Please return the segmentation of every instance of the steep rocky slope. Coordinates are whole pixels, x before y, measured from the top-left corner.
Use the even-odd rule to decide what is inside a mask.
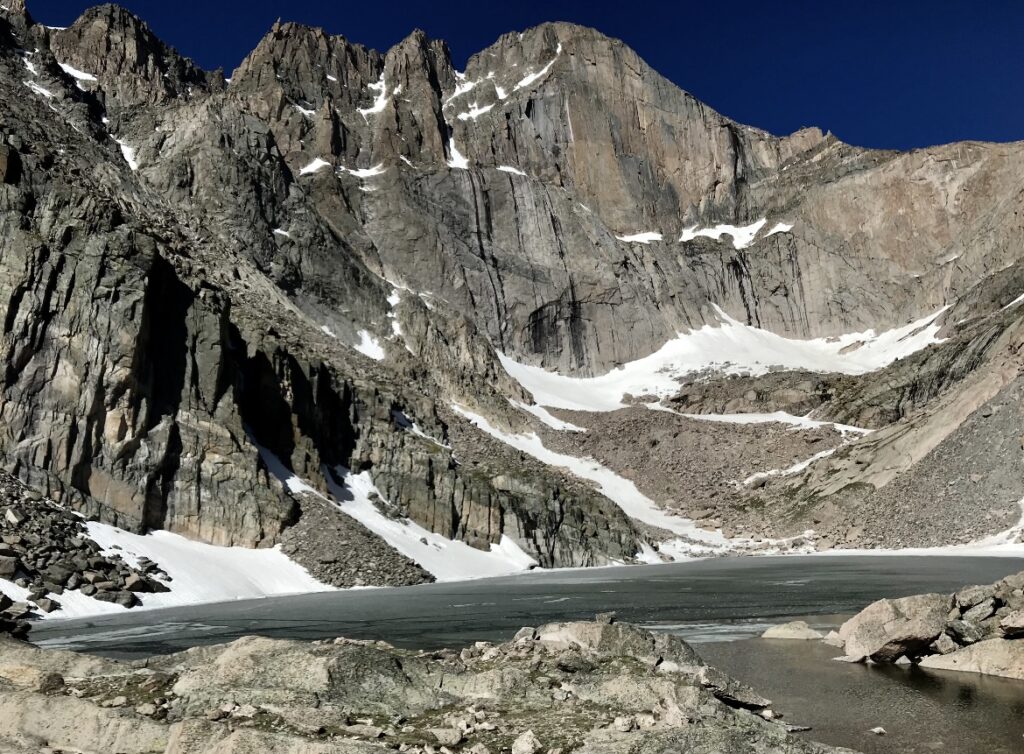
[[[142,20],[112,5],[93,8],[65,30],[36,25],[20,0],[0,12],[0,296],[3,312],[0,454],[13,474],[81,513],[133,531],[164,529],[217,545],[283,546],[318,577],[333,584],[410,583],[431,578],[413,549],[391,551],[389,520],[414,540],[437,534],[487,553],[511,546],[542,567],[631,562],[679,527],[654,513],[643,519],[614,490],[575,477],[528,440],[571,455],[587,453],[636,482],[647,503],[790,546],[929,544],[974,539],[1012,526],[1024,493],[1019,436],[1024,146],[964,143],[902,153],[858,149],[811,128],[783,138],[731,122],[660,76],[621,43],[589,29],[557,23],[503,36],[457,72],[446,45],[417,31],[384,54],[315,28],[277,23],[230,77],[200,69],[157,38]],[[793,369],[722,378],[730,354],[710,354],[662,408],[697,414],[781,410],[878,431],[860,438],[826,429],[796,440],[777,428],[729,434],[730,458],[707,465],[708,438],[693,420],[669,439],[667,414],[635,408],[628,419],[572,417],[601,436],[574,437],[537,407],[501,359],[584,378],[648,356],[682,333],[742,332],[757,338],[848,338],[834,360],[857,360],[876,334],[914,322],[927,337],[905,334],[890,357],[843,374]],[[354,509],[353,478],[370,473],[376,489],[360,519],[334,516]],[[817,462],[792,466],[804,444]],[[721,552],[731,547],[721,532],[707,538]],[[641,464],[634,444],[655,438]]]

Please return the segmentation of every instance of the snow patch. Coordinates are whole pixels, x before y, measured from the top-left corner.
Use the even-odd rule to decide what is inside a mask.
[[[494,104],[483,106],[479,106],[476,102],[470,104],[470,110],[466,112],[460,113],[457,116],[458,119],[463,121],[468,120],[475,120],[481,116],[494,108]]]
[[[23,64],[30,73],[34,76],[38,76],[39,74],[38,70],[34,64],[29,60],[30,53],[26,51],[20,51],[19,54]]]
[[[586,432],[585,429],[569,422],[557,418],[541,406],[534,404],[530,405],[517,401],[511,400],[512,405],[534,416],[547,426],[560,431]]]
[[[323,325],[320,329],[325,334],[333,338],[337,338],[337,336],[327,325]]]
[[[526,176],[527,174],[523,171],[517,168],[511,166],[503,165],[497,167],[497,170],[504,172],[510,173],[521,176]]]
[[[323,159],[318,157],[300,170],[300,175],[306,175],[315,173],[325,167],[329,167],[330,163]]]
[[[1017,502],[1021,512],[1021,517],[1016,524],[1001,532],[965,544],[934,547],[891,549],[834,549],[815,554],[825,557],[840,555],[876,555],[880,556],[903,555],[1016,557],[1024,557],[1024,498]]]
[[[140,167],[136,159],[136,149],[127,144],[121,140],[115,139],[115,141],[119,146],[123,156],[131,171],[136,171]]]
[[[707,237],[719,241],[722,235],[731,235],[734,248],[741,249],[748,247],[753,241],[757,234],[766,223],[766,218],[746,226],[735,226],[728,224],[721,224],[708,228],[699,228],[695,226],[683,230],[679,240],[684,243],[699,237]]]
[[[710,544],[725,545],[727,540],[719,533],[699,529],[692,521],[668,513],[660,509],[655,502],[641,493],[634,484],[591,459],[583,459],[559,453],[546,448],[536,434],[514,435],[495,428],[487,419],[460,406],[453,404],[453,410],[468,420],[476,427],[506,444],[549,465],[562,468],[581,478],[594,482],[602,493],[614,502],[630,517],[651,525]]]
[[[34,92],[48,99],[52,99],[54,96],[53,92],[45,88],[34,82],[26,80],[22,83]]]
[[[1006,305],[1002,307],[1001,311],[1005,311],[1015,307],[1023,302],[1024,302],[1024,293]]]
[[[766,233],[766,237],[779,233],[789,233],[795,225],[782,222],[779,222],[774,226]]]
[[[368,89],[378,92],[373,104],[368,108],[361,108],[357,110],[367,121],[370,115],[372,115],[382,112],[386,107],[388,99],[386,83],[383,71],[378,81],[367,85]]]
[[[450,97],[444,103],[446,106],[455,99],[467,93],[476,87],[478,82],[474,81],[466,81],[464,73],[456,72],[455,73],[458,82],[454,91]]]
[[[808,416],[798,416],[782,411],[767,413],[707,414],[682,414],[688,418],[702,421],[741,424],[779,423],[791,425],[795,428],[814,429],[821,427],[830,427],[843,434],[853,434],[864,435],[872,433],[874,430],[837,423],[812,419]]]
[[[469,169],[469,160],[459,152],[455,145],[453,138],[449,138],[449,150],[451,157],[447,163],[449,167],[457,169]]]
[[[291,234],[287,231],[281,228],[273,228],[273,234],[276,235],[291,239]]]
[[[630,235],[616,236],[618,240],[629,243],[635,243],[648,244],[654,241],[659,241],[663,240],[663,235],[658,232],[644,232]]]
[[[316,114],[314,109],[305,108],[300,105],[296,103],[294,105],[295,109],[299,111],[303,116],[310,118]]]
[[[939,341],[937,337],[940,327],[935,322],[948,307],[903,327],[879,333],[872,330],[835,337],[806,340],[791,339],[738,322],[716,306],[720,326],[707,325],[671,340],[656,352],[597,377],[585,378],[570,377],[518,362],[500,353],[499,358],[506,371],[532,394],[536,403],[549,407],[586,411],[610,411],[622,408],[624,395],[669,397],[678,390],[678,380],[688,375],[710,369],[724,373],[757,376],[767,373],[772,367],[825,373],[832,372],[856,375],[874,371]]]
[[[545,66],[539,71],[535,73],[529,73],[514,86],[514,90],[519,90],[530,86],[542,79],[547,75],[562,52],[562,46],[559,42],[555,57]]]
[[[364,329],[356,332],[361,341],[353,346],[356,350],[372,359],[380,361],[384,359],[386,354],[378,339],[373,335]]]
[[[436,577],[438,581],[454,581],[512,574],[527,570],[537,565],[536,561],[523,551],[514,540],[503,534],[498,544],[491,544],[489,551],[479,550],[459,541],[451,540],[432,532],[409,520],[394,520],[385,516],[370,499],[372,494],[380,495],[367,471],[356,475],[339,468],[345,484],[340,485],[333,481],[330,474],[326,475],[331,494],[339,503],[340,510],[358,521],[375,533],[396,550],[416,562]]]
[[[337,169],[342,172],[347,173],[358,178],[363,179],[380,175],[386,172],[383,162],[381,162],[374,166],[369,168],[352,169],[342,166]]]
[[[595,483],[602,494],[616,504],[629,517],[670,532],[677,536],[658,545],[659,558],[653,551],[639,553],[639,557],[656,558],[658,563],[668,560],[683,560],[717,553],[740,552],[756,545],[754,541],[746,538],[727,539],[720,530],[711,531],[699,528],[692,520],[664,511],[652,500],[639,491],[635,484],[590,458],[583,459],[559,453],[546,448],[535,433],[516,435],[498,430],[485,418],[457,405],[452,405],[453,410],[486,433],[515,449],[527,454],[548,465],[564,469],[576,476]],[[792,539],[779,540],[765,540],[756,544],[760,553],[776,552],[792,543]]]
[[[93,75],[80,70],[68,64],[62,63],[58,63],[59,66],[63,71],[79,81],[95,82],[98,79]]]
[[[281,552],[279,548],[261,549],[216,546],[194,541],[166,531],[158,531],[145,535],[134,534],[99,522],[86,522],[88,536],[97,542],[107,555],[119,555],[130,565],[135,566],[140,558],[148,558],[159,565],[172,579],[168,584],[171,592],[137,595],[143,604],[133,610],[189,605],[304,593],[330,591],[335,589],[319,581]],[[80,592],[67,590],[57,598],[63,607],[60,611],[45,615],[44,619],[83,617],[93,615],[125,612],[127,608],[99,601]],[[13,592],[18,589],[12,584],[11,596],[20,599],[24,596]]]
[[[758,480],[778,476],[788,476],[799,473],[818,460],[828,457],[835,453],[836,448],[832,448],[818,453],[785,469],[774,469],[769,471],[756,473],[743,480],[743,485],[749,485]]]

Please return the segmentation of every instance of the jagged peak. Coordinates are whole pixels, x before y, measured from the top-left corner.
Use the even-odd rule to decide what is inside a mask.
[[[109,3],[87,9],[68,28],[51,30],[47,36],[50,47],[61,62],[69,63],[97,78],[104,93],[112,96],[110,104],[125,107],[153,103],[188,94],[191,89],[209,90],[220,87],[223,78],[219,72],[209,73],[165,42],[139,17],[123,7]]]

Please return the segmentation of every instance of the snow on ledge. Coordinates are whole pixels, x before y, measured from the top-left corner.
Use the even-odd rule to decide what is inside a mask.
[[[340,171],[346,173],[358,178],[363,179],[384,174],[387,171],[382,162],[369,168],[363,168],[353,169],[341,166],[337,169]]]
[[[650,355],[623,365],[601,376],[586,378],[571,377],[517,362],[502,353],[497,354],[505,370],[532,394],[535,402],[547,407],[586,411],[611,411],[624,407],[623,398],[626,394],[668,397],[678,391],[678,379],[707,369],[723,373],[757,376],[767,373],[773,367],[823,373],[834,372],[855,375],[874,371],[939,341],[936,321],[948,307],[902,327],[880,333],[871,330],[829,338],[806,340],[791,339],[738,322],[715,306],[721,325],[709,325],[678,336]]]
[[[330,163],[323,159],[318,157],[304,167],[300,169],[300,175],[306,175],[315,173],[325,167],[329,167]]]
[[[1015,307],[1020,304],[1024,302],[1024,293],[1001,308],[1001,311],[1005,311]]]
[[[494,104],[484,106],[480,106],[475,102],[470,104],[470,110],[460,113],[456,117],[460,120],[476,120],[482,115],[488,112],[494,108]]]
[[[522,176],[528,175],[523,171],[519,169],[512,166],[502,165],[497,167],[497,170],[504,172]]]
[[[662,233],[650,231],[651,232],[643,232],[630,235],[616,236],[617,240],[629,243],[635,243],[648,244],[655,241],[660,241],[664,239]]]
[[[557,47],[555,57],[539,71],[535,73],[529,73],[514,86],[515,91],[529,87],[546,76],[562,52],[562,45],[559,43]]]
[[[25,80],[23,84],[31,90],[47,99],[51,99],[54,97],[54,93],[48,89],[34,82]]]
[[[707,237],[719,241],[722,235],[732,236],[734,249],[742,249],[748,247],[767,222],[766,217],[746,226],[736,226],[728,224],[721,224],[708,228],[699,228],[695,226],[683,230],[679,240],[684,243],[699,237]],[[772,232],[784,232],[778,230]]]
[[[79,81],[96,82],[97,78],[95,75],[84,72],[68,64],[62,63],[58,63],[59,67],[66,73]]]
[[[781,469],[774,469],[764,472],[758,472],[750,476],[743,480],[743,485],[749,485],[756,481],[777,476],[790,476],[799,473],[815,462],[830,456],[834,454],[837,448],[832,448],[820,452],[787,468]]]
[[[766,237],[779,233],[789,233],[793,229],[794,225],[789,223],[779,222],[766,233]]]

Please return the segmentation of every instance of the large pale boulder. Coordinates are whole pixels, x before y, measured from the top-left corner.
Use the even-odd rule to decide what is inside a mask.
[[[926,594],[896,599],[883,599],[873,603],[840,627],[839,635],[845,642],[846,656],[861,659],[870,659],[877,662],[893,662],[902,656],[914,658],[926,652],[930,644],[942,634],[952,602],[951,595]]]
[[[953,670],[1001,676],[1020,680],[1024,680],[1024,641],[1000,639],[996,638],[982,641],[946,655],[936,655],[922,658],[921,667],[945,670]]]
[[[813,629],[804,621],[799,620],[771,627],[762,634],[762,638],[769,639],[796,640],[815,640],[822,639],[823,635],[819,632]]]

